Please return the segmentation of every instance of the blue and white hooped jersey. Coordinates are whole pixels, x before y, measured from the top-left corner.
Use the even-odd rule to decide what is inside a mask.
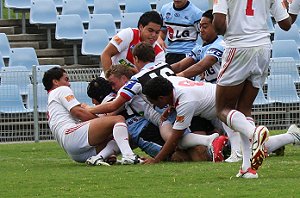
[[[195,62],[198,62],[208,55],[213,56],[217,59],[217,62],[211,67],[205,71],[205,79],[207,82],[216,83],[217,77],[221,67],[222,56],[224,51],[225,46],[225,42],[223,41],[222,37],[219,37],[216,39],[211,43],[206,44],[202,46],[198,45],[195,46],[188,56],[194,59]]]
[[[202,11],[190,2],[188,1],[187,5],[179,10],[173,6],[173,2],[164,5],[161,10],[161,15],[163,19],[164,23],[164,27],[167,28],[167,37],[168,39],[166,53],[175,53],[186,54],[190,52],[193,48],[195,46],[199,31],[199,23],[202,16]]]

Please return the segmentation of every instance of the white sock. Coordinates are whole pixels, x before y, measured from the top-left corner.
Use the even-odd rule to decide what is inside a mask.
[[[191,133],[187,133],[189,134],[184,135],[180,140],[178,144],[178,145],[181,149],[185,149],[199,145],[210,146],[212,142],[215,138],[219,136],[218,132],[211,135],[203,135]]]
[[[251,167],[250,159],[251,155],[251,143],[248,136],[245,136],[245,135],[241,133],[240,136],[241,141],[241,145],[243,156],[242,170],[245,171],[250,167]]]
[[[250,139],[252,139],[253,134],[255,130],[255,126],[252,125],[247,119],[244,114],[236,110],[232,110],[228,113],[227,118],[227,126],[228,126],[233,129],[233,130],[241,133],[248,137]]]
[[[102,156],[105,159],[109,157],[111,155],[120,153],[120,150],[115,140],[111,140],[107,143],[106,147],[97,154],[98,157]]]
[[[270,153],[279,148],[285,145],[289,144],[294,143],[294,139],[292,135],[287,133],[283,134],[282,134],[271,136],[270,136],[268,140],[265,144],[265,146],[267,149],[268,153]]]
[[[241,144],[240,133],[236,132],[235,132],[225,124],[222,122],[223,127],[227,135],[230,142],[231,150],[231,152],[236,152],[241,153]]]
[[[116,142],[122,154],[122,156],[133,156],[134,154],[129,144],[128,138],[128,134],[127,125],[124,123],[119,122],[114,125],[113,131],[113,135]]]

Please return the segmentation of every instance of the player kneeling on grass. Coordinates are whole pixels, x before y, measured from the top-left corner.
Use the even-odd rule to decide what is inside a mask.
[[[97,155],[106,145],[120,149],[122,154],[122,162],[125,164],[132,164],[140,162],[136,154],[135,155],[129,145],[127,126],[125,123],[125,119],[121,116],[105,116],[99,117],[82,108],[79,101],[75,97],[73,91],[71,90],[68,76],[65,70],[61,68],[55,67],[45,72],[43,79],[43,84],[48,94],[48,123],[53,135],[59,144],[74,161],[79,162],[86,162],[93,165],[108,165],[101,156]],[[112,134],[114,138],[112,141]]]

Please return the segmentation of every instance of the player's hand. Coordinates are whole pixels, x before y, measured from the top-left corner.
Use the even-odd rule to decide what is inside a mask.
[[[155,164],[156,163],[154,158],[148,158],[144,160],[143,164]]]
[[[85,109],[89,109],[91,107],[89,105],[85,103],[81,103],[81,105],[80,106]]]
[[[157,40],[158,44],[162,47],[164,51],[166,50],[167,46],[163,39],[159,36]]]

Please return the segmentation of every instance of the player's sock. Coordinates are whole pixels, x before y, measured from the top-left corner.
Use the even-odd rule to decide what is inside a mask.
[[[115,140],[110,140],[107,144],[105,148],[100,151],[97,155],[98,157],[102,156],[105,159],[109,157],[111,155],[120,153],[120,150]]]
[[[249,139],[250,138],[241,133],[240,136],[241,141],[241,145],[243,156],[242,170],[244,171],[248,169],[250,167],[251,167],[250,159],[251,155],[251,143]]]
[[[228,113],[227,118],[227,125],[235,131],[242,133],[250,139],[252,139],[253,134],[255,130],[255,126],[252,125],[247,119],[244,114],[236,110],[232,110]]]
[[[119,147],[123,157],[123,155],[129,156],[133,156],[134,154],[129,144],[128,138],[128,134],[127,125],[124,123],[119,122],[114,125],[113,131],[113,135],[116,142],[118,146]]]
[[[270,153],[274,151],[279,148],[288,144],[294,143],[294,137],[287,133],[284,134],[281,134],[273,136],[270,136],[268,140],[265,144],[265,146],[267,149],[268,153]]]
[[[223,123],[222,122],[223,127],[227,134],[228,138],[230,142],[231,150],[236,152],[241,153],[241,144],[240,133],[236,132],[235,132],[225,124]]]
[[[199,145],[209,146],[214,139],[220,135],[216,133],[215,133],[211,135],[203,135],[191,133],[187,133],[189,134],[184,135],[180,141],[179,143],[179,147],[183,149],[189,148],[192,147]]]

